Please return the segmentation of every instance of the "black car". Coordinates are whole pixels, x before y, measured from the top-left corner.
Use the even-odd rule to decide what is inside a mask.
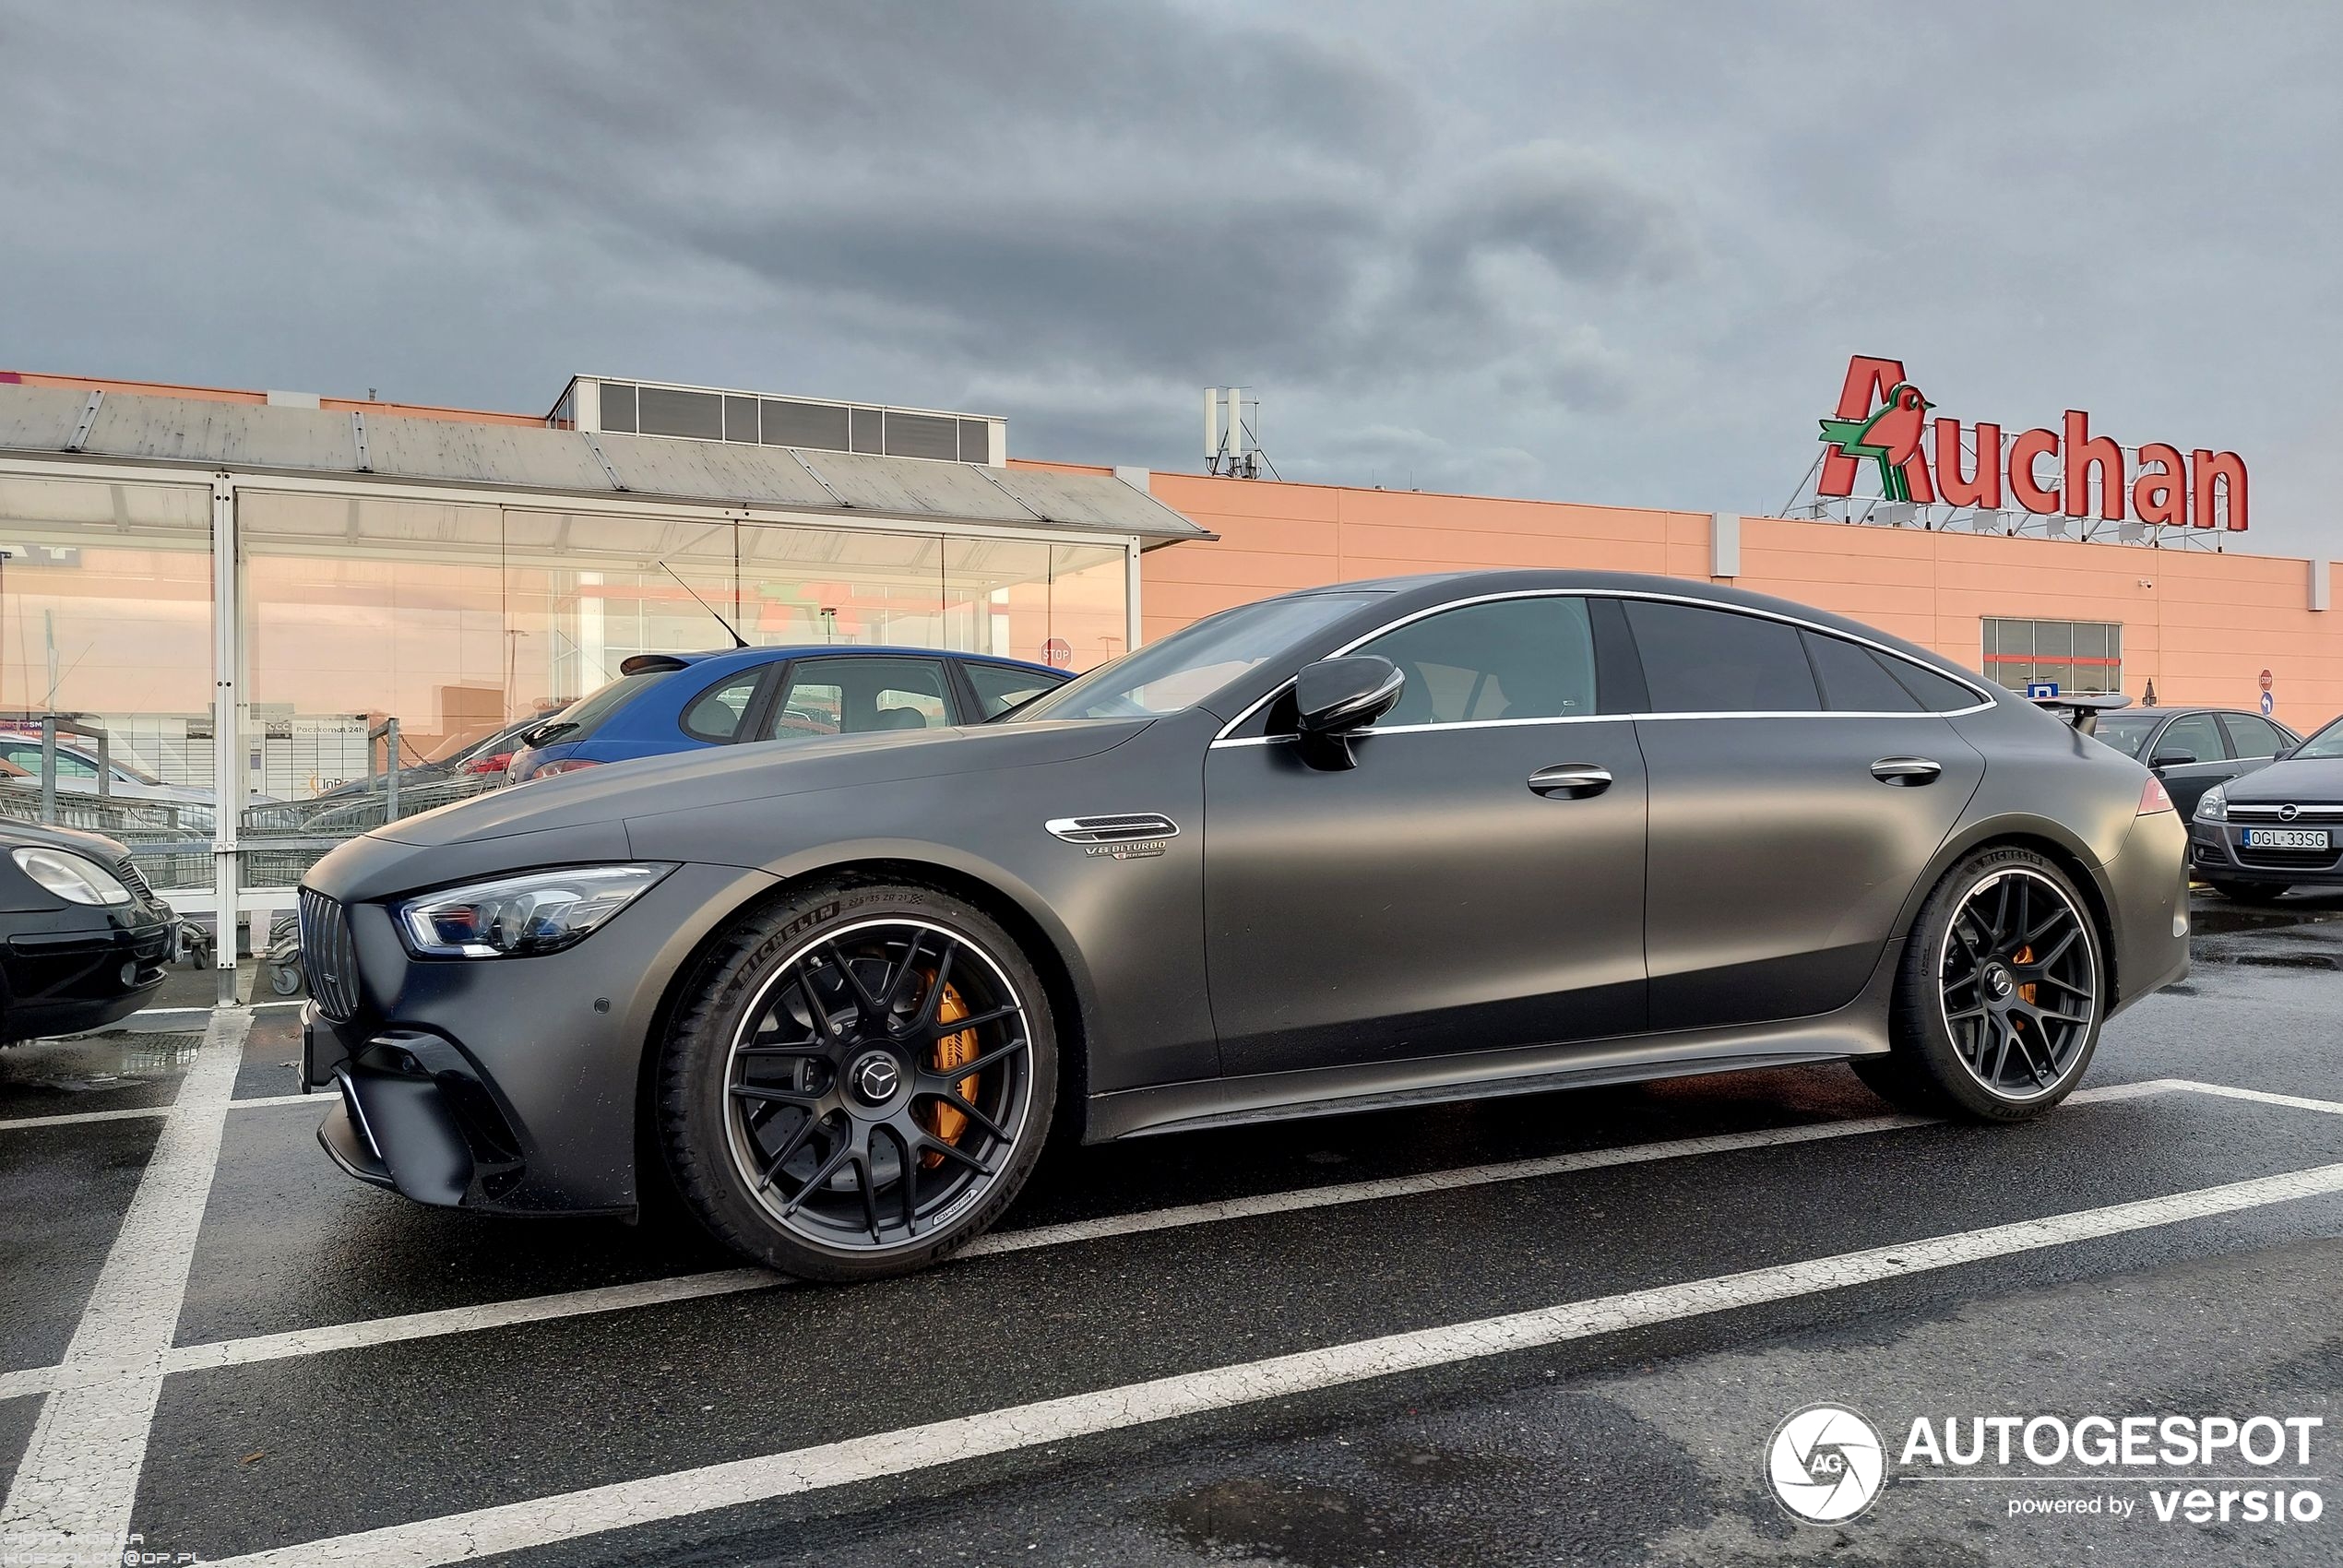
[[[2040,1115],[2075,1087],[2106,1016],[2187,972],[2185,828],[2142,766],[1924,649],[1830,614],[1721,587],[1590,572],[1509,571],[1352,584],[1254,603],[1208,618],[981,726],[862,734],[618,763],[447,806],[339,846],[303,883],[307,1083],[339,1091],[319,1139],[349,1173],[422,1201],[512,1213],[633,1211],[648,1181],[669,1178],[716,1236],[790,1274],[846,1279],[915,1267],[965,1244],[1010,1203],[1054,1123],[1090,1142],[1433,1100],[1838,1060],[1898,1101],[1996,1122]]]
[[[2242,900],[2275,898],[2296,885],[2343,886],[2343,719],[2337,719],[2249,777],[2206,790],[2196,804],[2191,822],[2192,871],[2226,897]]]
[[[2268,765],[2277,754],[2300,744],[2301,737],[2283,724],[2258,714],[2229,709],[2166,707],[2133,707],[2098,717],[2096,738],[2148,765],[2165,785],[2182,816],[2188,817],[2206,790]]]
[[[94,1028],[135,1012],[161,986],[176,944],[177,919],[169,906],[154,895],[121,844],[94,834],[11,823],[0,825],[0,1043]]]

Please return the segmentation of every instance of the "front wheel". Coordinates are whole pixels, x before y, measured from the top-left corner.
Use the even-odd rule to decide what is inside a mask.
[[[906,1272],[940,1260],[982,1233],[1008,1206],[1029,1173],[1049,1132],[1057,1079],[1053,1022],[1040,978],[1015,941],[981,909],[939,890],[910,885],[836,884],[813,887],[742,921],[699,966],[661,1050],[656,1112],[668,1166],[684,1200],[719,1240],[779,1271],[809,1278],[848,1281]]]
[[[1985,1121],[2014,1122],[2040,1115],[2071,1093],[2093,1054],[2106,1006],[2106,968],[2099,933],[2078,890],[2056,863],[2029,849],[2006,845],[1972,853],[1945,876],[1923,906],[1905,945],[1891,1016],[1892,1051],[1887,1056],[1858,1059],[1854,1065],[1866,1083],[1891,1099],[1933,1113],[1956,1112]]]

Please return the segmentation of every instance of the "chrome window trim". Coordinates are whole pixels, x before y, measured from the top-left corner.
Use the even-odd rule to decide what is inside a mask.
[[[1539,598],[1630,599],[1675,603],[1757,617],[1854,643],[1904,662],[1917,662],[1910,656],[1874,640],[1789,614],[1688,595],[1621,588],[1538,588],[1489,593],[1430,606],[1385,624],[1324,656],[1328,659],[1345,657],[1374,639],[1434,614],[1484,603]],[[1947,710],[1924,708],[1895,712],[1811,710],[1734,710],[1706,712],[1643,712],[1459,721],[1452,723],[1366,728],[1358,736],[1493,727],[1618,720],[1647,721],[1719,719],[1864,719],[1969,716],[1992,709],[1997,700],[1968,678],[1937,666],[1921,666],[1975,693],[1980,701],[1969,707]],[[1231,738],[1231,732],[1290,688],[1293,678],[1289,677],[1227,722],[1215,735],[1212,747],[1263,744],[1293,739],[1286,736]]]

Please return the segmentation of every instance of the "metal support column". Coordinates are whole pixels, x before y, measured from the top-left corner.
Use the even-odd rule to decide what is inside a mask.
[[[1126,650],[1136,650],[1142,645],[1142,612],[1141,594],[1142,581],[1141,541],[1136,536],[1127,541],[1126,566]]]
[[[217,918],[214,962],[219,1004],[236,1003],[240,882],[239,832],[245,788],[240,559],[233,481],[225,473],[215,475],[212,494],[212,566],[214,651],[213,727],[215,761],[214,898]]]

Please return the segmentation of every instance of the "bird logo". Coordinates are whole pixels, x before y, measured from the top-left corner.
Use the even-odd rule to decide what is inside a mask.
[[[1844,456],[1858,459],[1871,458],[1878,464],[1885,497],[1895,502],[1911,500],[1910,485],[1902,466],[1918,454],[1927,410],[1933,407],[1911,383],[1900,381],[1888,388],[1883,405],[1861,420],[1829,418],[1820,421],[1821,439],[1838,447]]]

